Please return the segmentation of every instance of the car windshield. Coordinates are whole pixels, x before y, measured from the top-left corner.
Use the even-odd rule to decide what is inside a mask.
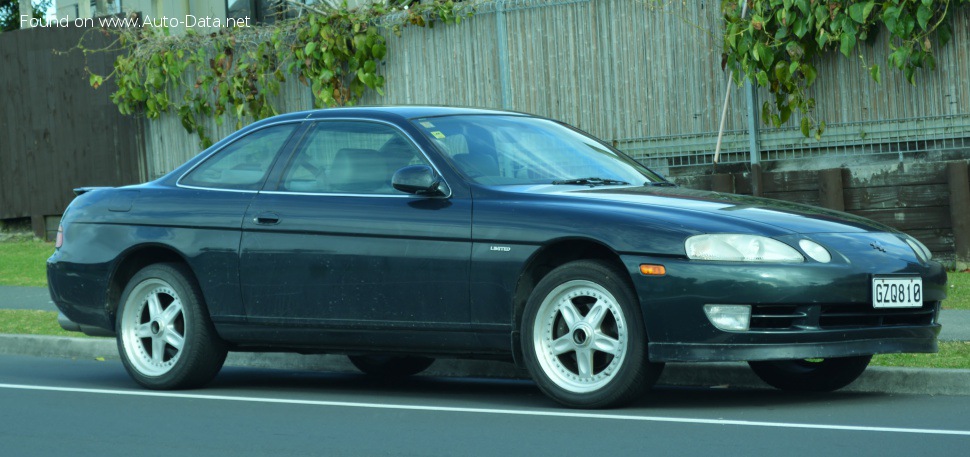
[[[659,185],[669,184],[662,177],[632,159],[597,140],[562,124],[547,119],[502,115],[459,115],[416,119],[414,123],[468,179],[480,184],[491,185],[545,184],[588,186],[627,185]]]

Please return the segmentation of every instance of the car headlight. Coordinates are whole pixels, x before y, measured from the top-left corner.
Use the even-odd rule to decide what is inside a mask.
[[[932,254],[930,250],[922,243],[916,239],[912,237],[907,235],[905,238],[906,243],[911,247],[917,256],[921,261],[926,262],[932,259]]]
[[[776,240],[766,237],[754,235],[730,234],[710,234],[693,236],[686,240],[685,247],[688,257],[692,259],[722,261],[771,262],[797,263],[805,260],[803,256],[791,246]]]

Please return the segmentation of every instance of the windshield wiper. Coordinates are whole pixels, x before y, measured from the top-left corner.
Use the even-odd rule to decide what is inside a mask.
[[[552,184],[557,185],[586,185],[590,186],[605,185],[628,185],[629,183],[624,181],[594,177],[589,177],[587,178],[580,178],[560,180],[553,181]]]
[[[645,186],[656,187],[675,187],[678,186],[674,183],[667,181],[659,181],[651,182],[649,181],[644,183]]]

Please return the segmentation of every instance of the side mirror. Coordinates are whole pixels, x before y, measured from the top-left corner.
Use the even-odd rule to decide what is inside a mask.
[[[429,196],[441,196],[445,195],[441,188],[443,184],[441,179],[430,166],[424,165],[411,165],[400,169],[395,172],[392,178],[392,186],[397,190],[411,194]]]

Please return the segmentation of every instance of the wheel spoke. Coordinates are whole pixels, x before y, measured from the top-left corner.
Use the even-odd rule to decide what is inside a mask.
[[[162,309],[160,301],[158,295],[155,293],[153,293],[148,296],[147,302],[149,310],[149,315],[150,319],[155,319],[162,313]]]
[[[576,323],[577,323],[583,319],[582,315],[580,313],[572,302],[567,300],[560,306],[559,310],[569,329],[572,330]]]
[[[182,306],[180,301],[176,300],[171,303],[162,313],[160,320],[167,325],[172,325],[182,312]]]
[[[610,354],[615,356],[619,353],[621,348],[619,340],[615,339],[600,332],[595,332],[594,339],[592,346],[598,351]]]
[[[584,320],[595,329],[599,329],[606,315],[609,311],[609,307],[602,300],[598,300],[591,308]]]
[[[166,343],[163,337],[157,336],[152,339],[152,359],[153,363],[157,364],[161,364],[164,359],[164,352]]]
[[[577,364],[579,377],[591,377],[593,369],[593,359],[594,351],[590,348],[576,349]]]
[[[151,322],[148,323],[140,324],[135,328],[134,332],[136,337],[141,338],[147,338],[152,337]]]
[[[573,343],[571,335],[567,334],[555,340],[552,344],[551,349],[554,355],[560,355],[567,352],[575,350],[575,344]]]
[[[170,329],[165,332],[163,340],[177,350],[181,350],[184,344],[184,337],[173,330]]]

